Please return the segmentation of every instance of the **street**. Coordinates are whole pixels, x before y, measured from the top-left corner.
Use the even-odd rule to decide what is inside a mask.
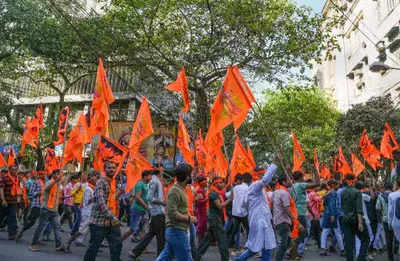
[[[64,253],[60,253],[55,251],[53,242],[44,242],[45,246],[41,246],[41,252],[31,252],[28,248],[34,229],[36,226],[35,224],[34,228],[27,231],[22,239],[17,243],[14,241],[7,240],[7,232],[0,232],[0,261],[75,261],[82,260],[86,249],[87,248],[77,247],[73,244],[71,248],[72,252],[68,254]],[[307,260],[314,261],[321,260],[318,249],[314,246],[309,246],[309,248],[306,252],[305,257],[301,260]],[[152,261],[156,259],[155,250],[156,252],[155,238],[148,249],[153,254],[145,254],[139,259],[142,261]],[[214,247],[210,247],[202,260],[219,260],[218,248]],[[122,261],[127,261],[131,260],[127,252],[135,245],[128,240],[124,243],[121,258]],[[109,257],[108,248],[102,248],[103,252],[99,254],[97,260],[100,261],[108,261]],[[346,260],[342,257],[341,257],[336,254],[332,254],[331,256],[323,257],[325,261]],[[382,261],[387,260],[385,256],[377,256],[373,261]],[[66,240],[69,234],[65,231],[62,238]],[[254,261],[259,259],[254,257],[250,260]],[[123,227],[122,231],[125,231],[126,227]]]

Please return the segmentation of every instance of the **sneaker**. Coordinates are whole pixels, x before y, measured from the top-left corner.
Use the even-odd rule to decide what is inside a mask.
[[[65,248],[63,244],[60,244],[57,248],[56,246],[56,251],[61,252],[65,252]]]
[[[30,251],[35,252],[39,252],[40,250],[40,248],[36,245],[30,245],[29,248]]]
[[[346,255],[345,256],[345,251],[343,249],[341,252],[340,250],[340,255],[341,257],[345,257]]]
[[[329,256],[329,254],[327,250],[325,250],[321,252],[320,255],[321,256]]]

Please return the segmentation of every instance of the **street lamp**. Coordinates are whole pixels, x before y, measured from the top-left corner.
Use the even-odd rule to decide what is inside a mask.
[[[369,66],[369,70],[372,72],[384,72],[388,70],[400,70],[400,68],[392,67],[382,62],[374,62]]]

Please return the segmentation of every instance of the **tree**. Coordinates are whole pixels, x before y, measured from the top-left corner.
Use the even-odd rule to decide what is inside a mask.
[[[196,121],[202,129],[207,129],[209,106],[214,97],[228,66],[236,64],[252,78],[264,79],[273,82],[281,82],[294,73],[299,76],[310,64],[311,59],[316,58],[323,47],[332,42],[328,40],[329,24],[323,31],[320,26],[324,20],[309,9],[298,7],[290,0],[269,0],[238,1],[224,0],[217,1],[203,0],[166,1],[150,0],[113,0],[106,11],[105,16],[113,27],[113,40],[118,43],[115,58],[122,64],[128,65],[143,81],[159,90],[167,82],[174,80],[181,66],[185,67],[189,81],[189,89],[194,96]]]
[[[336,143],[342,145],[346,151],[352,151],[357,153],[361,150],[358,145],[363,129],[367,129],[367,134],[370,139],[379,150],[380,146],[380,142],[383,134],[385,122],[388,122],[396,136],[400,131],[400,112],[395,106],[390,94],[385,96],[375,97],[370,98],[367,102],[354,105],[345,113],[339,116],[336,133]],[[387,170],[391,164],[387,161],[383,161]],[[365,164],[368,170],[372,173],[372,169]]]
[[[258,160],[265,160],[265,157],[272,156],[277,150],[279,145],[282,147],[287,158],[292,158],[292,141],[290,135],[291,130],[294,131],[303,149],[308,161],[312,163],[313,157],[313,149],[317,148],[321,162],[330,158],[330,153],[335,150],[335,145],[336,123],[340,113],[336,110],[335,106],[326,96],[323,91],[315,87],[307,87],[290,85],[282,89],[267,91],[261,106],[256,108],[252,118],[249,123],[246,132],[250,132],[249,140],[252,144]]]

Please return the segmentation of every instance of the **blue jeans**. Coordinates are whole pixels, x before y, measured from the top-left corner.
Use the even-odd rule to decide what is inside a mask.
[[[74,217],[74,221],[71,232],[71,235],[73,235],[77,232],[78,232],[81,221],[81,210],[78,205],[75,204],[72,208],[73,209]]]
[[[171,228],[167,228],[165,233],[166,241],[165,246],[160,255],[158,256],[157,261],[172,261],[175,256],[178,261],[192,261],[192,257],[191,252],[187,231],[181,229]]]
[[[257,253],[251,252],[248,248],[247,250],[240,255],[240,256],[235,259],[235,261],[245,261],[252,256],[256,254]],[[271,256],[272,251],[271,249],[265,250],[267,249],[262,249],[262,261],[269,261]]]
[[[92,224],[89,225],[90,233],[90,237],[89,246],[86,252],[84,257],[84,261],[95,261],[97,254],[102,243],[105,238],[109,244],[110,254],[110,261],[121,261],[120,257],[122,246],[121,232],[119,226],[113,226],[109,227],[99,226]]]
[[[59,218],[58,212],[50,211],[46,208],[42,208],[40,213],[39,222],[39,223],[34,233],[34,235],[32,241],[32,245],[34,245],[38,244],[39,238],[42,231],[48,222],[50,223],[52,229],[53,229],[55,237],[56,247],[59,247],[61,244],[61,236]]]
[[[145,212],[144,211],[136,210],[132,208],[131,209],[129,227],[131,231],[137,233],[139,229],[139,225],[145,214]]]
[[[232,232],[233,228],[233,218],[230,212],[227,212],[228,216],[226,220],[224,225],[224,229],[229,236]],[[235,249],[239,249],[240,247],[240,241],[241,231],[239,230],[234,236],[234,247]]]
[[[194,258],[195,259],[197,255],[196,236],[196,229],[194,224],[190,224],[189,228],[189,232],[190,238],[189,236],[190,242],[190,243],[192,258]]]

